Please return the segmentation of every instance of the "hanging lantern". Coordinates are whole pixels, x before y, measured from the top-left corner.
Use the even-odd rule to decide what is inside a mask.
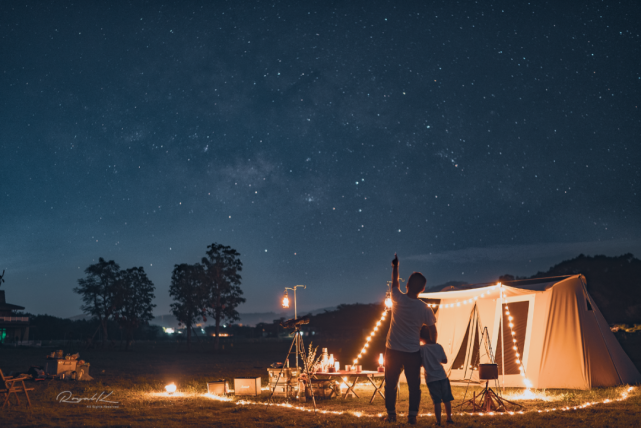
[[[291,307],[289,305],[289,300],[287,291],[286,289],[282,300],[282,307],[287,309],[287,308]]]
[[[387,310],[391,310],[392,306],[391,292],[388,292],[386,293],[385,306]]]

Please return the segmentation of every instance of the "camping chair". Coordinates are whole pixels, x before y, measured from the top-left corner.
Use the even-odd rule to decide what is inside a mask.
[[[0,393],[4,393],[5,397],[2,408],[4,408],[7,404],[11,407],[10,398],[11,394],[15,395],[18,405],[21,405],[18,395],[19,392],[24,392],[27,400],[28,406],[32,406],[28,395],[28,391],[31,391],[35,388],[26,388],[24,381],[27,377],[18,377],[16,378],[11,376],[5,377],[1,369],[0,371],[0,377],[2,381],[0,384],[0,388],[4,388],[5,389],[0,389]],[[21,386],[15,384],[19,382]]]

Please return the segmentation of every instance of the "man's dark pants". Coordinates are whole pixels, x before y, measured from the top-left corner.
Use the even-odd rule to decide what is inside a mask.
[[[409,391],[409,416],[414,416],[418,415],[421,395],[420,382],[420,374],[421,360],[419,351],[412,353],[398,351],[387,348],[385,355],[385,405],[389,416],[396,416],[396,408],[397,386],[401,372],[404,370],[408,385]]]

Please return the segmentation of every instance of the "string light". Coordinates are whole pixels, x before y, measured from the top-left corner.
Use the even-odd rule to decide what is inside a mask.
[[[532,386],[532,382],[526,377],[525,368],[523,363],[521,359],[521,354],[519,353],[518,344],[516,337],[516,334],[513,329],[514,327],[514,318],[511,314],[507,302],[505,302],[505,314],[508,320],[508,326],[510,330],[510,335],[512,338],[512,342],[513,344],[512,348],[515,352],[516,357],[515,362],[518,366],[521,377],[526,388],[526,394]],[[503,285],[500,282],[497,284],[500,288],[501,307],[503,307],[504,297]]]
[[[491,297],[490,294],[494,292],[497,287],[501,287],[501,283],[491,286],[484,288],[482,293],[461,301],[449,304],[445,304],[427,303],[427,306],[431,308],[447,309],[455,307],[460,307],[462,302],[463,305],[472,304],[480,298]]]
[[[630,386],[616,399],[605,399],[601,401],[594,401],[588,402],[575,406],[568,406],[560,408],[544,409],[535,409],[526,411],[510,412],[490,412],[486,413],[480,412],[462,412],[456,414],[459,416],[478,416],[489,417],[502,415],[507,416],[523,415],[529,413],[540,413],[560,411],[575,411],[601,404],[608,404],[614,402],[620,402],[630,398],[630,393],[634,391],[634,387]],[[314,412],[313,408],[298,406],[288,403],[255,402],[247,400],[236,400],[233,398],[204,393],[203,397],[218,401],[229,402],[233,402],[237,405],[242,406],[253,406],[278,407],[307,412]],[[358,411],[342,411],[318,410],[317,413],[328,415],[351,415],[360,418],[378,418],[382,416],[382,413],[373,414],[369,414]],[[417,415],[421,417],[432,417],[431,413]]]
[[[387,310],[383,311],[380,319],[375,325],[369,335],[366,337],[365,342],[357,357],[353,360],[353,364],[356,365],[358,364],[359,360],[361,360],[364,354],[366,354],[371,343],[369,343],[380,329],[379,328],[383,322],[386,318],[387,314]],[[387,307],[387,302],[386,305]]]

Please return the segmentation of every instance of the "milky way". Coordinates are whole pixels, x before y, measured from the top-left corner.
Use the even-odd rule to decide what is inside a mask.
[[[417,269],[427,274],[429,287],[449,280],[486,281],[505,273],[530,274],[580,253],[617,255],[641,250],[640,145],[640,9],[635,1],[589,3],[575,8],[563,3],[493,2],[248,2],[187,2],[41,3],[16,1],[4,6],[1,17],[0,178],[0,268],[6,268],[7,299],[33,312],[69,316],[79,313],[80,299],[71,291],[85,268],[100,257],[117,261],[122,267],[143,266],[157,287],[157,313],[168,313],[170,273],[175,263],[196,263],[213,241],[232,246],[241,253],[246,303],[239,312],[275,311],[284,285],[307,284],[298,301],[303,309],[382,300],[392,257],[398,251],[402,277]]]

